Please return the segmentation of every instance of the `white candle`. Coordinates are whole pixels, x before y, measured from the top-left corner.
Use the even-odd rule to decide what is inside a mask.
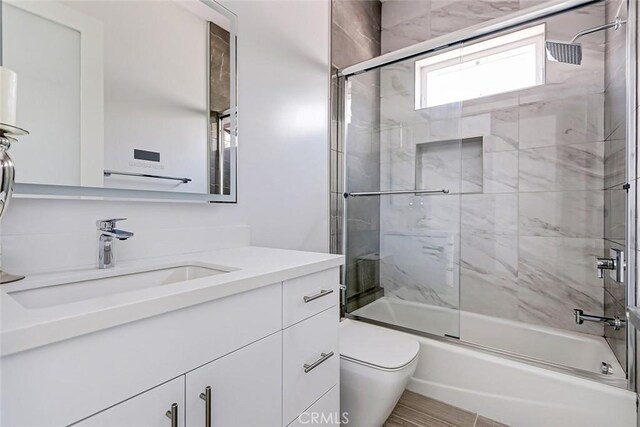
[[[7,125],[16,126],[17,89],[17,74],[13,71],[0,65],[0,123],[7,124]]]

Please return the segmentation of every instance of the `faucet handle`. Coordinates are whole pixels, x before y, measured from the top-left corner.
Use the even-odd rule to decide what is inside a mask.
[[[114,218],[112,219],[108,219],[100,220],[96,221],[96,225],[100,230],[107,231],[112,231],[115,227],[117,222],[120,221],[126,220],[128,218]]]

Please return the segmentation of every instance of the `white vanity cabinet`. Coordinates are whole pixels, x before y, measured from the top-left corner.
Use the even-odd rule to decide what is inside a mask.
[[[282,384],[282,332],[271,335],[188,373],[103,411],[77,424],[78,427],[133,427],[156,426],[179,427],[187,426],[198,427],[227,426],[281,426]]]
[[[321,409],[338,415],[338,383],[339,369],[338,324],[339,269],[331,268],[263,286],[257,283],[253,289],[47,345],[2,357],[0,425],[10,427],[46,427],[56,425],[76,425],[82,427],[211,427],[285,427],[297,421],[300,414]]]
[[[283,416],[285,425],[296,422],[301,422],[311,414],[306,414],[320,398],[339,383],[339,352],[338,345],[339,299],[337,269],[322,272],[283,282],[283,315],[285,328],[283,332]],[[332,416],[336,418],[339,408],[335,407]],[[305,416],[298,419],[301,414]]]
[[[282,384],[282,333],[278,332],[222,358],[212,362],[186,374],[186,425],[191,427],[236,426],[281,426]]]
[[[181,376],[103,411],[77,424],[78,427],[130,427],[153,426],[184,427],[184,415],[180,412],[184,410],[185,378]],[[174,415],[174,426],[171,426],[172,421],[167,415]]]

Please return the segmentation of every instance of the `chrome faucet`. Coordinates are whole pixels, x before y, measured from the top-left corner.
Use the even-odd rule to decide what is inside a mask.
[[[626,326],[626,320],[623,320],[616,316],[612,318],[594,315],[584,314],[583,310],[579,309],[574,309],[575,319],[576,324],[582,324],[586,321],[602,323],[606,324],[612,327],[616,330],[620,330],[622,328]]]
[[[135,235],[131,232],[120,230],[115,228],[117,221],[126,220],[126,218],[116,218],[114,219],[98,220],[96,223],[99,232],[98,247],[98,268],[101,269],[111,268],[115,266],[115,260],[113,250],[113,239],[122,240],[127,240]]]

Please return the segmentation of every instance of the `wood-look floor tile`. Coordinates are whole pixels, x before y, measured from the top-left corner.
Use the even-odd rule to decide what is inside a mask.
[[[421,426],[401,418],[392,413],[386,421],[384,425],[384,427],[421,427]]]
[[[473,427],[476,420],[476,414],[419,394],[409,391],[405,391],[398,404],[403,406],[408,407],[416,411],[424,413],[457,427]]]
[[[427,413],[417,411],[401,404],[398,404],[394,409],[393,414],[401,419],[409,421],[421,427],[459,427],[455,425],[433,416]]]
[[[478,416],[478,418],[476,422],[475,427],[508,427],[507,425],[497,422],[488,418],[482,416]]]

